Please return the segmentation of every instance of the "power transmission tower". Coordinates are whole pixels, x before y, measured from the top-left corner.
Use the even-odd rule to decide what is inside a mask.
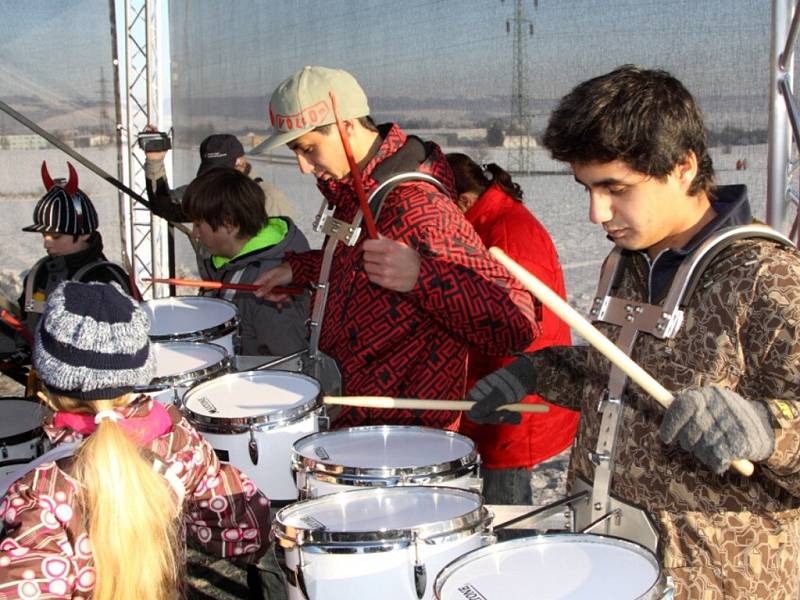
[[[533,171],[533,160],[531,147],[532,133],[532,115],[529,109],[528,98],[527,39],[533,36],[533,21],[526,17],[523,0],[514,0],[514,16],[506,21],[506,32],[513,35],[513,69],[511,103],[511,113],[508,132],[511,136],[512,144],[509,148],[507,162],[509,171],[513,173],[529,173]],[[534,9],[538,7],[538,0],[533,0]]]

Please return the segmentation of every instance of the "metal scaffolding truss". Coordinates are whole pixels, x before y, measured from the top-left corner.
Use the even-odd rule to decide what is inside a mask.
[[[793,185],[798,168],[797,149],[800,142],[800,113],[794,91],[794,51],[800,26],[800,0],[793,7],[791,0],[773,0],[772,21],[772,34],[770,58],[770,95],[767,203],[767,222],[778,231],[788,231],[788,235],[797,245],[800,234],[798,228],[800,213],[800,195]],[[790,206],[794,208],[791,226],[787,222]],[[793,149],[795,156],[792,160]]]
[[[132,189],[145,196],[144,154],[136,142],[137,135],[149,124],[160,125],[158,97],[158,58],[157,45],[160,8],[158,0],[124,0],[124,22],[125,40],[124,65],[125,69],[124,86],[121,99],[122,112],[120,177]],[[167,276],[168,252],[166,223],[162,219],[154,218],[149,210],[125,195],[120,194],[120,208],[123,243],[141,293],[146,298],[164,295],[167,291],[166,286],[155,286],[142,279]]]

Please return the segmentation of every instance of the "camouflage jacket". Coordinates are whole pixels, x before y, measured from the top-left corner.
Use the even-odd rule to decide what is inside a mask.
[[[796,400],[800,371],[800,256],[796,251],[766,240],[746,239],[734,243],[712,261],[685,307],[684,324],[673,339],[662,340],[640,333],[631,357],[673,393],[688,387],[715,384],[735,390],[745,398],[766,403],[774,418],[776,440],[775,453],[748,478],[730,471],[718,477],[678,445],[666,446],[657,437],[663,409],[636,385],[629,382],[624,395],[625,407],[617,448],[611,494],[648,510],[660,533],[663,564],[676,581],[677,598],[797,598],[800,565],[800,401]],[[582,412],[582,418],[570,469],[570,481],[579,476],[591,483],[595,469],[587,454],[595,449],[601,416],[596,407],[608,383],[610,363],[591,347],[579,346],[549,348],[531,355],[538,378],[537,390],[545,399]],[[647,302],[653,280],[649,261],[643,253],[629,251],[614,296]],[[612,340],[617,338],[619,328],[606,324],[596,324]]]

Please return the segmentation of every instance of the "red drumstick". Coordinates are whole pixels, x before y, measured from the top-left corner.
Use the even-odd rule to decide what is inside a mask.
[[[334,91],[330,91],[329,94],[331,100],[332,108],[346,157],[349,164],[355,190],[363,215],[365,224],[368,234],[371,239],[377,239],[378,235],[373,216],[369,207],[360,171],[356,163],[344,128],[344,124],[341,118]]]
[[[32,334],[25,326],[25,325],[15,318],[10,312],[5,309],[0,309],[0,319],[6,323],[16,331],[22,335],[32,347],[34,343],[34,339]]]
[[[253,292],[259,289],[259,286],[252,284],[246,284],[228,283],[216,281],[193,279],[167,278],[144,278],[143,281],[181,286],[197,287],[215,289],[230,289]],[[303,287],[282,286],[273,287],[271,292],[279,294],[300,295],[306,291]]]

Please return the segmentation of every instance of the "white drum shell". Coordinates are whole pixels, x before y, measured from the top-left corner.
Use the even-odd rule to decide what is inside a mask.
[[[149,336],[153,342],[181,341],[215,343],[225,348],[230,356],[235,356],[239,342],[239,319],[236,305],[223,299],[198,296],[182,296],[149,300],[140,304],[150,318],[151,324]]]
[[[302,553],[302,575],[309,600],[341,600],[359,598],[379,598],[383,600],[406,600],[418,598],[415,585],[414,566],[418,555],[425,569],[427,582],[422,599],[433,599],[433,585],[436,574],[447,564],[462,555],[494,541],[487,528],[492,516],[483,506],[479,494],[465,490],[435,487],[402,487],[353,490],[312,500],[303,501],[280,511],[276,517],[277,536],[285,550],[287,568],[297,571]],[[298,525],[297,519],[286,518],[299,510],[308,514],[299,521],[307,520],[312,524],[319,519],[333,535],[352,525],[354,538],[361,536],[370,541],[333,544],[306,542],[299,546],[287,539],[296,528],[280,521],[285,518]],[[398,514],[392,512],[403,500],[404,495],[420,494],[425,494],[421,505],[410,504],[400,508],[405,513],[399,517],[407,522],[399,527],[408,529],[404,541],[393,537],[380,544],[381,537],[393,528],[392,520]],[[448,497],[468,495],[474,519],[466,529],[453,512],[448,514]],[[449,532],[447,526],[442,527],[442,534],[416,544],[411,541],[414,533],[437,521],[447,522],[451,518],[454,522]],[[329,523],[327,519],[316,512],[315,503],[331,501],[333,513],[339,509],[344,526]],[[287,587],[289,600],[305,600],[305,596],[291,583]],[[384,496],[384,500],[371,507],[360,503],[357,499],[369,499],[371,495]],[[369,532],[369,521],[375,530]]]
[[[271,500],[296,500],[298,494],[291,466],[290,449],[296,440],[319,430],[319,410],[322,405],[321,391],[317,381],[302,374],[280,371],[250,371],[225,375],[194,387],[184,395],[183,411],[187,418],[216,451],[221,460],[232,464],[248,475]],[[254,449],[257,454],[257,464],[250,458]]]
[[[602,598],[621,600],[672,598],[672,587],[667,584],[655,557],[645,548],[629,541],[597,535],[565,533],[522,538],[499,543],[464,555],[447,566],[435,579],[435,600],[464,600],[468,598],[491,600],[526,600],[532,597],[533,589],[537,600],[551,600],[567,598],[577,600],[596,600]]]
[[[232,371],[231,360],[227,349],[217,344],[178,341],[170,342],[153,343],[150,348],[154,354],[156,372],[150,386],[135,389],[136,393],[146,393],[163,404],[175,404],[180,406],[183,396],[191,387]]]
[[[38,402],[23,398],[2,398],[0,402],[0,476],[13,473],[50,448],[50,443],[42,428],[43,419],[49,413],[48,409]]]
[[[295,442],[292,454],[292,467],[297,473],[297,484],[301,497],[314,498],[334,493],[367,487],[385,487],[419,485],[448,486],[480,492],[482,487],[478,455],[473,440],[457,433],[417,426],[370,426],[349,428],[314,434]]]

